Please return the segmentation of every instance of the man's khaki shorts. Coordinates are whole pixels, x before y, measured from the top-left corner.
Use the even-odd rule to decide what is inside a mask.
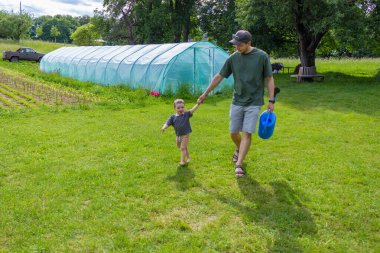
[[[254,133],[259,115],[261,107],[262,106],[239,106],[231,104],[230,109],[230,133],[237,133],[241,132]]]

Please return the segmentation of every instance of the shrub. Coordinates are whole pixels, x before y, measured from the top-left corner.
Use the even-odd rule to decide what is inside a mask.
[[[182,84],[180,84],[176,92],[175,91],[175,95],[177,98],[188,99],[193,97],[192,90],[192,88],[190,84],[184,83]]]

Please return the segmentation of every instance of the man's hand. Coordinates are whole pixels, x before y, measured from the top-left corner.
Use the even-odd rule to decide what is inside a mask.
[[[207,88],[205,92],[198,98],[197,103],[197,104],[201,104],[205,100],[207,96],[215,87],[219,85],[219,84],[223,79],[225,77],[221,76],[218,72],[213,78],[210,84]]]
[[[270,102],[268,104],[268,110],[271,112],[275,111],[274,110],[274,104]]]
[[[203,103],[204,99],[205,101],[206,95],[203,94],[198,98],[197,103],[198,104],[199,104]]]

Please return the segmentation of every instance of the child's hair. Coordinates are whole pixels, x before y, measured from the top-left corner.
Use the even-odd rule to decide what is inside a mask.
[[[184,104],[185,103],[183,99],[176,99],[174,102],[174,108],[176,108],[176,105],[179,104]]]

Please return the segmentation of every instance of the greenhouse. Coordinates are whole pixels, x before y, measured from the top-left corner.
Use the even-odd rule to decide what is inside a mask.
[[[181,85],[188,85],[191,92],[196,93],[200,92],[206,89],[215,74],[219,72],[229,54],[219,47],[209,42],[189,42],[187,43],[157,44],[143,45],[108,46],[96,46],[62,47],[45,55],[42,60],[40,66],[41,71],[48,72],[56,72],[64,76],[83,81],[88,81],[103,85],[126,85],[132,88],[142,88],[162,93],[176,92]],[[216,91],[228,86],[229,87],[233,86],[233,81],[232,77],[223,80],[221,84],[217,87]]]

